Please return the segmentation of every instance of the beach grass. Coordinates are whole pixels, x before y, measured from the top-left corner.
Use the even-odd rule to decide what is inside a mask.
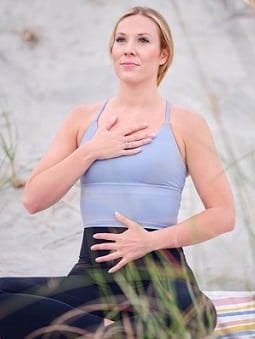
[[[0,106],[0,188],[5,186],[10,185],[16,188],[24,187],[25,182],[19,178],[17,173],[16,166],[16,157],[18,142],[18,133],[17,128],[14,122],[12,121],[10,112],[2,106]]]

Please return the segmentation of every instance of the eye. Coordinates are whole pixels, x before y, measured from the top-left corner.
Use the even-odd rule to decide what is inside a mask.
[[[120,42],[125,42],[125,38],[123,37],[116,37],[115,40],[117,42],[122,43]]]
[[[140,37],[138,40],[139,42],[144,43],[149,43],[149,39],[145,37]]]

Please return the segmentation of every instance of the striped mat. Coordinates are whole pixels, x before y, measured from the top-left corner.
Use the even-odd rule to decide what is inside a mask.
[[[217,325],[214,334],[215,337],[219,339],[232,338],[241,338],[246,339],[251,338],[255,338],[255,291],[250,292],[238,291],[212,291],[204,293],[213,301],[217,311]]]

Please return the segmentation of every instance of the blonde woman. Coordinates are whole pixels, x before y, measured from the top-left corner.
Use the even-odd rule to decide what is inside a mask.
[[[234,205],[230,187],[217,155],[210,131],[204,119],[198,114],[169,102],[159,94],[158,88],[172,61],[174,50],[170,29],[162,15],[153,9],[145,7],[135,7],[121,17],[114,28],[110,43],[110,53],[114,69],[119,80],[119,86],[116,95],[103,103],[87,105],[76,108],[67,115],[49,150],[36,167],[26,185],[24,195],[24,206],[31,214],[48,208],[60,200],[79,179],[81,184],[81,213],[84,231],[79,261],[73,268],[68,277],[57,278],[4,278],[0,279],[1,299],[12,310],[14,302],[25,305],[14,312],[1,311],[0,336],[5,339],[21,338],[36,329],[50,325],[56,318],[72,310],[79,310],[78,315],[68,322],[75,328],[93,333],[103,326],[105,316],[114,322],[108,329],[121,324],[123,334],[127,330],[125,325],[128,321],[130,330],[138,337],[142,337],[138,330],[146,337],[150,315],[159,320],[158,327],[163,325],[173,334],[176,329],[176,311],[187,328],[198,338],[213,331],[216,320],[215,310],[212,303],[201,291],[185,259],[182,247],[206,241],[234,228]],[[204,205],[203,211],[181,222],[177,220],[185,179],[189,174]],[[136,292],[138,305],[147,297],[149,314],[139,314],[138,309],[127,296],[130,287]],[[159,281],[168,286],[164,291],[165,299],[173,302],[164,304],[157,287]],[[82,307],[103,303],[107,310],[92,310],[87,313]],[[55,284],[48,284],[49,279],[53,279]],[[135,270],[139,278],[131,274]]]

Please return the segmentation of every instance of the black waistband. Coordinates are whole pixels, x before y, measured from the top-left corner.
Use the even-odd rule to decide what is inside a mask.
[[[92,237],[96,233],[115,233],[119,234],[127,230],[123,227],[90,227],[88,228],[84,228],[84,232],[83,237],[82,244],[80,252],[80,263],[86,264],[94,266],[100,265],[100,267],[108,268],[113,266],[114,262],[109,262],[98,264],[94,261],[97,257],[105,255],[110,252],[107,250],[94,251],[90,250],[91,246],[98,243],[107,242],[104,240],[97,240]],[[186,262],[182,248],[171,248],[152,252],[148,255],[146,257],[150,256],[153,261],[160,262],[163,258],[168,261],[174,265],[181,265],[186,264]],[[144,258],[135,261],[136,265],[140,266],[144,266]],[[145,229],[148,231],[155,231],[157,230],[151,229]]]

